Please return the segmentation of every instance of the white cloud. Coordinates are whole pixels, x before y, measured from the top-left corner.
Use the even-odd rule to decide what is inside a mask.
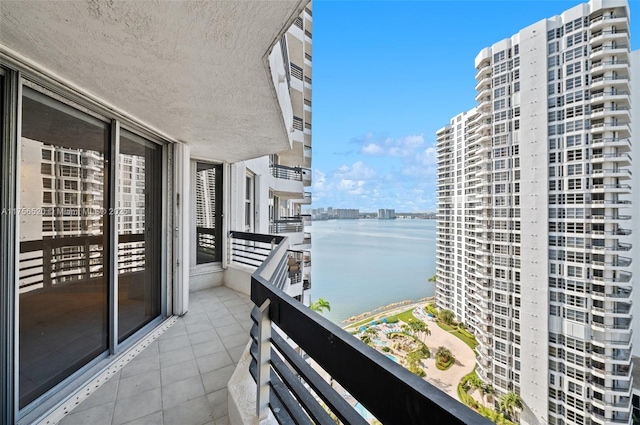
[[[353,195],[359,195],[363,193],[364,189],[365,181],[361,180],[355,180],[343,179],[339,181],[337,187],[338,189],[346,192]]]
[[[325,191],[331,189],[328,186],[326,174],[321,171],[317,169],[314,169],[312,178],[313,184],[313,191],[320,192]]]
[[[351,141],[357,145],[353,163],[344,163],[333,170],[321,169],[314,170],[313,207],[358,208],[362,211],[374,211],[380,208],[394,208],[398,211],[424,211],[436,209],[436,196],[435,179],[437,168],[437,157],[435,144],[426,141],[423,134],[417,134],[394,138],[369,133]]]
[[[369,133],[355,141],[363,145],[360,149],[360,153],[367,155],[378,156],[388,156],[404,158],[409,157],[415,154],[416,150],[424,146],[425,141],[423,135],[411,135],[395,139],[393,138],[387,137],[376,142],[372,142],[373,135]]]
[[[362,180],[366,180],[374,178],[377,174],[375,170],[363,162],[361,161],[357,161],[350,166],[346,165],[342,165],[335,173],[337,177],[345,179]]]
[[[420,152],[416,156],[416,161],[421,164],[427,166],[435,166],[437,162],[437,158],[436,147],[432,146]]]
[[[361,148],[361,153],[368,155],[380,155],[384,154],[384,149],[378,145],[374,143],[371,143]]]

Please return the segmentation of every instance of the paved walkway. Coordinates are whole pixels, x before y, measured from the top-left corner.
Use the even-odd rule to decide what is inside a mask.
[[[431,335],[426,337],[425,341],[432,354],[431,358],[424,361],[427,367],[425,371],[427,375],[425,379],[440,389],[458,400],[457,390],[457,386],[462,378],[473,370],[476,364],[475,353],[470,347],[457,337],[449,332],[442,329],[435,322],[427,321]],[[443,346],[449,349],[455,357],[455,362],[448,370],[443,371],[436,368],[435,354],[439,346]]]
[[[217,288],[191,293],[189,312],[104,384],[61,421],[62,425],[228,425],[227,406],[227,384],[248,341],[251,324],[250,312],[253,305],[248,297],[225,287]]]

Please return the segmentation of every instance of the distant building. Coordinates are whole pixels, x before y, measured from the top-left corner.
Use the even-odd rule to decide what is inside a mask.
[[[379,209],[378,212],[378,218],[381,219],[396,219],[395,209]]]
[[[340,219],[358,219],[359,217],[359,209],[336,209],[334,210],[333,210],[335,218]]]

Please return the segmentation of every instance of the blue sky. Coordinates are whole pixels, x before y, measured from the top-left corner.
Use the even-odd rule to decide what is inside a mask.
[[[380,208],[394,208],[398,211],[427,211],[436,209],[436,178],[435,131],[448,123],[451,117],[475,106],[475,78],[474,59],[481,49],[516,33],[521,29],[542,19],[556,15],[582,2],[578,1],[347,1],[313,0],[313,207],[358,208],[362,211],[374,211]],[[636,1],[630,1],[632,35],[636,33],[633,17]]]

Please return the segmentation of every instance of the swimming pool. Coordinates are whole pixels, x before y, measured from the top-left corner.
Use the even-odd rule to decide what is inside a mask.
[[[385,356],[389,358],[394,361],[394,362],[399,363],[399,360],[394,356],[390,354],[385,354]]]
[[[375,345],[382,346],[386,346],[388,345],[386,341],[383,341],[379,338],[375,338],[371,341],[373,341]]]
[[[376,418],[362,405],[359,402],[354,405],[355,410],[366,420],[371,420]]]

